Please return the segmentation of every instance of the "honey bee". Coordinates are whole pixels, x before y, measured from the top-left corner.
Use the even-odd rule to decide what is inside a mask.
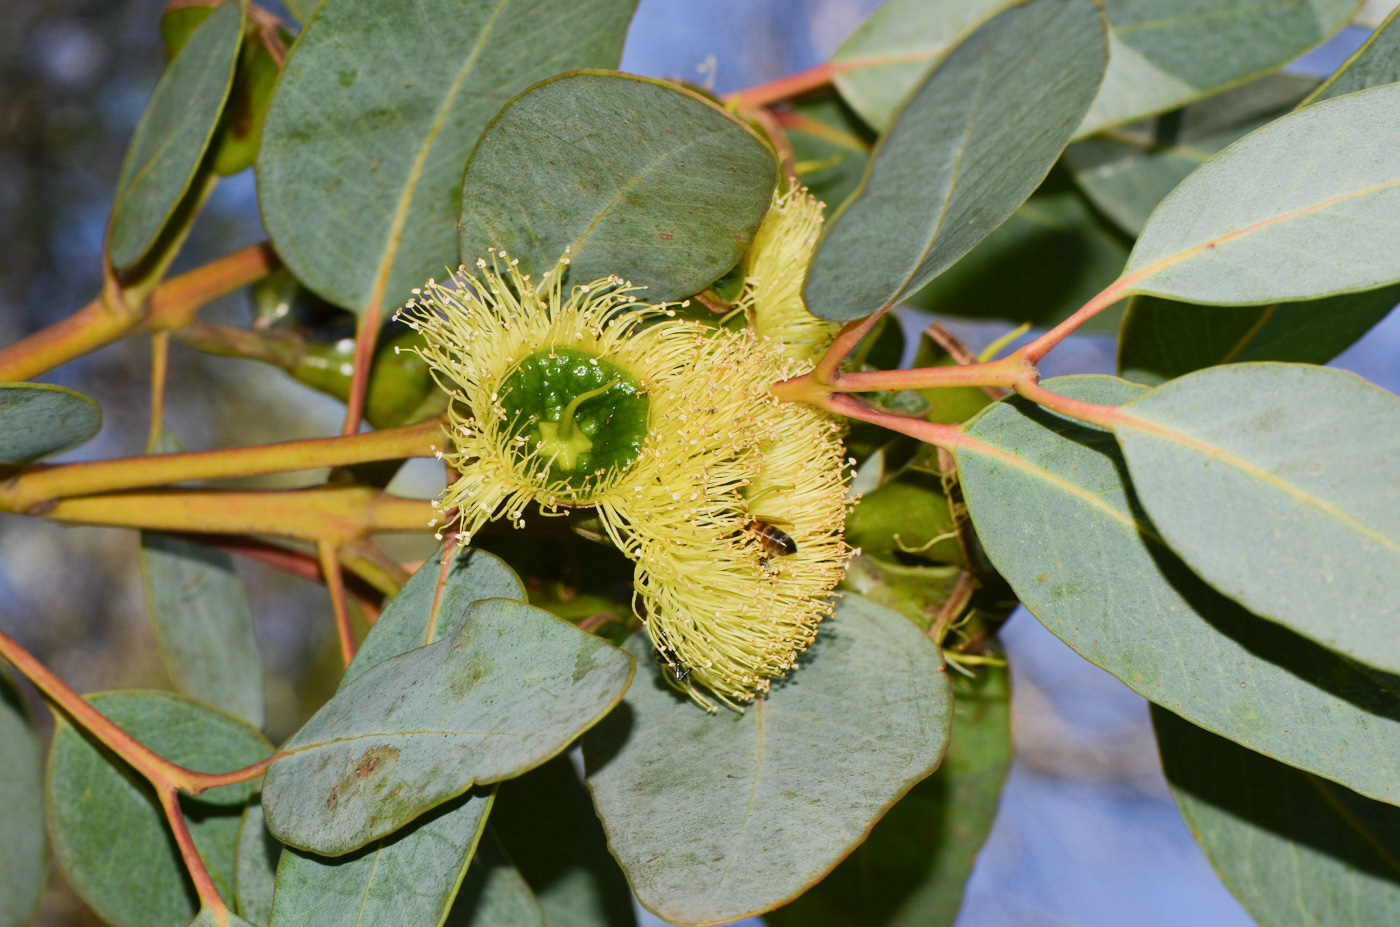
[[[761,564],[767,572],[769,561],[773,558],[792,555],[799,550],[792,537],[773,523],[782,519],[767,519],[759,517],[753,517],[744,525],[743,530],[751,535],[757,540],[762,551]]]
[[[683,682],[691,672],[691,667],[683,667],[677,654],[669,648],[660,647],[653,650],[652,654],[654,659],[658,664],[671,670],[677,683]]]

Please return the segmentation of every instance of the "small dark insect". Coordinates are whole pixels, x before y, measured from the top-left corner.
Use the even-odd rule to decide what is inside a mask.
[[[657,663],[671,670],[676,682],[683,682],[691,672],[691,668],[682,666],[676,653],[668,648],[658,648],[653,650],[653,657]]]
[[[756,538],[763,552],[761,563],[766,571],[769,562],[773,558],[795,554],[799,548],[792,537],[768,520],[758,517],[753,517],[744,526],[744,530]]]

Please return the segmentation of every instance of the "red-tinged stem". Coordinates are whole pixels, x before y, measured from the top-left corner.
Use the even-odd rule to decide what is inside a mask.
[[[318,557],[304,551],[292,549],[246,535],[214,535],[195,532],[175,532],[174,536],[214,549],[249,559],[290,575],[318,583],[324,581]],[[346,579],[347,593],[359,603],[362,608],[377,610],[381,597],[394,594],[402,583],[385,583],[376,564],[373,570],[366,569],[361,557],[351,551],[357,545],[349,545],[341,554],[342,566],[351,573]]]
[[[0,509],[26,513],[59,499],[198,480],[212,480],[349,465],[384,460],[433,456],[435,441],[441,438],[442,426],[437,420],[349,436],[293,441],[239,448],[93,461],[26,471],[0,485]]]
[[[365,402],[376,342],[379,333],[381,311],[377,298],[358,320],[355,352],[353,358],[352,374],[347,401],[346,416],[342,430],[344,435],[352,435],[358,432],[364,413]]]
[[[104,283],[102,295],[69,317],[0,351],[0,381],[26,381],[70,360],[108,344],[145,326],[155,330],[175,328],[192,318],[199,308],[216,298],[264,277],[277,261],[270,247],[264,243],[243,249],[159,285],[151,295],[146,308],[128,306],[113,277]]]
[[[930,422],[920,418],[900,416],[875,406],[855,397],[834,392],[827,397],[824,406],[827,410],[850,418],[875,424],[941,448],[954,449],[967,443],[966,435],[955,425]]]
[[[1118,425],[1128,420],[1129,416],[1119,407],[1103,405],[1063,396],[1045,388],[1032,378],[1015,385],[1016,392],[1046,409],[1069,418],[1111,431]]]
[[[163,283],[151,294],[144,327],[157,330],[178,328],[194,318],[196,311],[213,300],[257,281],[279,266],[280,262],[269,243],[263,242],[239,250]]]
[[[840,373],[830,384],[831,389],[838,392],[868,392],[965,386],[1012,388],[1026,376],[1028,367],[1014,355],[1000,360],[984,363],[931,367],[914,369],[882,370]]]
[[[336,546],[329,541],[319,541],[317,547],[322,574],[330,595],[343,662],[347,667],[355,656],[356,644],[349,613],[345,586]]]
[[[61,680],[12,638],[0,631],[0,656],[34,684],[48,701],[72,721],[125,761],[157,789],[176,788],[196,795],[209,788],[251,780],[260,775],[272,761],[273,757],[243,769],[222,773],[202,773],[187,769],[160,756],[103,715],[99,710]]]
[[[1087,321],[1127,296],[1133,284],[1150,271],[1143,271],[1130,276],[1123,277],[1111,284],[1069,317],[1014,353],[1031,366],[1038,364],[1052,349]]]
[[[724,98],[726,103],[749,107],[767,106],[829,85],[833,77],[847,66],[826,62],[812,68],[730,94]]]
[[[200,855],[192,837],[184,814],[179,804],[178,793],[174,788],[157,786],[157,795],[203,909],[210,911],[217,920],[227,925],[229,911]]]
[[[840,364],[849,356],[886,313],[890,307],[886,306],[866,317],[846,323],[834,339],[826,353],[813,369],[811,375],[821,382],[831,382],[838,374]]]

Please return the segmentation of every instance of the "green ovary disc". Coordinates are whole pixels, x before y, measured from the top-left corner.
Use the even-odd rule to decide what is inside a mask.
[[[648,431],[649,401],[635,378],[619,366],[572,348],[555,348],[535,352],[523,359],[505,379],[499,391],[507,429],[512,437],[523,436],[527,441],[518,448],[521,458],[531,455],[531,470],[538,475],[548,469],[551,484],[561,482],[581,493],[602,489],[608,474],[624,472],[639,455]]]

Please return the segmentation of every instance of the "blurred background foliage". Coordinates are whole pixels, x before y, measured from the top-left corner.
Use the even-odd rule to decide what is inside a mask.
[[[1002,631],[1012,660],[1016,757],[995,828],[971,880],[959,924],[969,927],[1135,925],[1248,925],[1250,921],[1210,871],[1165,790],[1144,701],[1069,651],[1022,611]],[[71,313],[99,288],[102,235],[122,157],[142,108],[163,67],[159,0],[9,0],[0,19],[0,341],[10,343]],[[0,624],[80,692],[120,688],[171,688],[150,633],[134,532],[58,525],[0,516]],[[723,94],[824,60],[878,0],[642,0],[629,34],[623,70],[702,83]],[[338,402],[297,384],[277,368],[198,353],[177,344],[172,348],[166,427],[192,449],[334,434],[343,414]],[[269,735],[283,739],[334,689],[340,665],[324,589],[239,560],[269,681]],[[99,397],[106,417],[100,436],[68,459],[141,454],[147,429],[149,341],[132,337],[67,365],[44,378]],[[251,169],[221,181],[175,267],[175,273],[262,239]],[[1400,325],[1393,316],[1337,362],[1396,390]],[[1047,374],[1112,369],[1113,343],[1109,337],[1080,337],[1055,354]],[[46,927],[99,923],[69,891],[55,868],[36,924]],[[1365,36],[1353,27],[1294,66],[1305,74],[1330,72]],[[437,464],[418,460],[397,474],[393,490],[427,497],[443,486]],[[241,292],[206,308],[203,320],[246,325],[254,309]],[[952,326],[975,352],[1006,331],[1004,325],[963,323]],[[391,552],[407,562],[430,556],[435,542],[425,537],[387,541]],[[323,478],[317,473],[257,481],[258,485],[301,485]],[[1373,24],[1394,2],[1372,2],[1364,15]],[[47,737],[53,722],[37,701],[30,705]]]

